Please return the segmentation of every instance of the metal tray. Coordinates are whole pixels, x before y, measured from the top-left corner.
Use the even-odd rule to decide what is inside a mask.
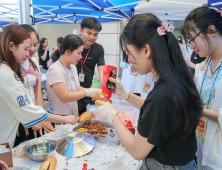
[[[118,136],[116,132],[115,131],[115,130],[111,124],[107,122],[101,121],[94,119],[90,119],[88,120],[87,120],[83,122],[74,128],[73,131],[79,130],[78,129],[83,127],[86,123],[87,121],[90,122],[96,122],[103,125],[107,127],[108,131],[108,133],[107,134],[103,134],[104,137],[105,135],[105,138],[101,137],[99,137],[95,136],[96,140],[98,141],[105,142],[103,141],[110,142],[117,144],[117,145],[120,144],[120,141]],[[113,132],[112,133],[116,134],[114,135],[116,136],[111,137],[109,134],[111,133],[110,130],[110,128]]]

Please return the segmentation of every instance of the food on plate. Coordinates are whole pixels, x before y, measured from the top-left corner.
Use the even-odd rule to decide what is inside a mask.
[[[97,137],[103,137],[103,134],[107,134],[108,132],[108,128],[107,130],[106,126],[103,125],[96,122],[88,122],[87,120],[86,124],[81,128],[87,129],[86,130],[90,131],[89,133],[94,136]]]
[[[57,159],[55,157],[51,157],[49,158],[43,162],[39,170],[54,170],[57,163]]]
[[[83,112],[79,118],[79,122],[81,123],[85,121],[86,120],[90,119],[95,115],[91,112],[84,112],[84,114]]]

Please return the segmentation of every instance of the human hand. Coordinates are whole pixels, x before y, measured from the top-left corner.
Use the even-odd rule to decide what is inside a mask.
[[[73,115],[67,115],[69,116],[64,116],[64,120],[63,123],[68,123],[73,125],[77,123],[78,123],[78,119]]]
[[[97,111],[99,115],[99,118],[104,121],[105,121],[109,120],[107,121],[111,124],[114,118],[118,113],[113,106],[109,103],[101,102],[102,105],[98,107]]]
[[[86,88],[84,89],[86,93],[87,98],[88,97],[98,98],[100,93],[100,91],[99,90],[95,88],[91,88],[87,89]]]
[[[128,99],[129,95],[129,90],[125,89],[124,87],[119,80],[115,79],[114,79],[110,77],[109,80],[110,82],[115,83],[116,87],[115,90],[115,94],[119,96],[121,99],[126,101]]]
[[[39,131],[40,136],[43,136],[42,131],[42,123],[38,123],[38,124],[32,127],[32,129],[34,132]]]
[[[49,133],[56,131],[55,130],[55,129],[50,122],[43,122],[42,124],[42,128],[45,130]]]
[[[50,46],[47,46],[46,48],[47,52],[50,48]]]
[[[0,165],[1,165],[3,170],[9,170],[9,169],[6,163],[5,162],[0,160]]]

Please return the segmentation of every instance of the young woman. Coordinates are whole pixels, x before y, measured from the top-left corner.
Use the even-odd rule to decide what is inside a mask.
[[[179,36],[177,37],[177,41],[182,51],[183,51],[183,47],[184,47],[182,42],[182,38],[183,37]]]
[[[197,167],[194,158],[196,151],[196,137],[195,132],[202,110],[201,99],[193,81],[190,75],[176,39],[172,33],[173,28],[166,23],[162,22],[153,14],[148,13],[137,15],[131,18],[125,27],[120,38],[120,44],[125,48],[124,53],[128,60],[139,74],[143,75],[151,72],[155,79],[154,89],[149,94],[146,99],[141,98],[127,91],[118,80],[111,79],[116,85],[115,93],[123,99],[140,109],[140,113],[137,131],[135,136],[123,125],[112,105],[105,103],[98,108],[99,117],[103,120],[108,120],[114,127],[119,137],[127,151],[137,160],[143,159],[143,170],[163,170],[168,169],[195,170]]]
[[[54,55],[61,56],[56,62],[52,64],[47,72],[46,88],[48,95],[50,104],[49,105],[49,111],[54,114],[59,113],[66,115],[73,115],[78,116],[78,109],[77,100],[78,100],[86,96],[91,97],[98,97],[99,93],[98,89],[91,88],[87,89],[80,86],[77,69],[75,65],[79,62],[81,58],[81,54],[83,50],[83,42],[80,37],[75,35],[71,34],[65,37],[63,41],[59,50],[55,51]]]
[[[22,76],[22,82],[24,85],[29,94],[32,99],[33,103],[44,108],[43,98],[41,88],[41,78],[39,65],[38,61],[34,56],[38,48],[39,37],[35,30],[32,26],[25,24],[20,26],[30,34],[31,42],[29,50],[29,54],[28,58],[24,61],[24,63],[20,65],[20,69],[17,74],[21,74]],[[41,123],[40,123],[33,127],[25,130],[23,126],[20,122],[19,127],[19,131],[15,141],[15,146],[26,140],[29,140],[35,138],[34,131],[40,132],[36,134],[38,137],[42,135],[42,128],[43,128],[48,132],[54,131],[54,129],[50,122],[45,122]]]
[[[26,129],[34,126],[41,122],[45,121],[54,122],[59,122],[70,123],[74,124],[79,121],[72,115],[65,117],[50,114],[41,107],[39,106],[35,106],[28,92],[25,88],[21,81],[23,75],[19,74],[16,74],[20,64],[21,64],[26,60],[29,55],[29,49],[31,41],[29,33],[22,28],[18,25],[12,24],[4,29],[0,37],[0,75],[1,79],[0,88],[0,106],[1,110],[0,115],[1,119],[0,120],[0,143],[9,142],[11,147],[13,147],[18,127],[20,121]]]
[[[52,50],[48,44],[48,40],[46,38],[42,38],[40,41],[40,44],[38,50],[39,60],[39,64],[43,66],[43,69],[48,70],[47,63],[49,60],[52,53]]]
[[[222,12],[218,9],[211,9],[207,7],[200,7],[193,10],[186,18],[181,28],[181,32],[187,42],[189,47],[202,58],[208,56],[204,62],[195,65],[195,79],[203,104],[204,109],[203,114],[196,131],[198,151],[197,150],[198,165],[198,169],[203,170],[222,169],[222,127],[222,101],[222,79],[221,81],[222,74],[222,70],[221,66],[222,58]]]

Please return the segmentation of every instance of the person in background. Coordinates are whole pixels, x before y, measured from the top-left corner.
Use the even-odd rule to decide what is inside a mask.
[[[198,170],[216,170],[222,169],[222,101],[222,65],[221,67],[222,61],[222,12],[219,8],[212,9],[208,7],[199,7],[194,9],[189,13],[181,27],[181,33],[184,37],[187,42],[188,46],[197,54],[201,57],[207,57],[204,61],[200,63],[195,65],[195,73],[194,78],[202,100],[202,106],[204,107],[202,117],[199,123],[196,131],[197,143],[197,154]]]
[[[9,142],[10,146],[13,148],[19,124],[21,122],[25,128],[30,128],[44,121],[53,122],[61,122],[74,124],[79,121],[72,115],[65,117],[57,115],[53,115],[46,111],[41,107],[34,104],[31,97],[28,92],[25,88],[22,82],[22,75],[18,71],[20,65],[26,60],[29,55],[29,50],[31,42],[30,34],[26,31],[19,25],[12,24],[4,29],[0,37],[0,75],[1,79],[0,88],[0,106],[1,110],[0,115],[0,143],[4,143]]]
[[[40,106],[44,109],[43,98],[41,88],[41,74],[38,61],[34,56],[38,48],[39,38],[39,37],[35,30],[32,26],[25,24],[20,26],[30,34],[31,40],[29,51],[29,55],[27,59],[25,60],[23,64],[20,65],[20,70],[17,71],[21,72],[16,74],[22,74],[22,82],[32,99],[33,103],[35,103],[35,105]],[[52,123],[46,122],[42,122],[31,128],[25,129],[23,125],[20,122],[19,126],[18,131],[15,142],[15,146],[19,145],[21,142],[35,138],[34,132],[38,132],[36,137],[39,137],[43,135],[42,130],[42,128],[46,130],[48,132],[54,131],[54,129],[51,124]]]
[[[50,57],[49,61],[47,63],[48,68],[49,67],[55,62],[59,59],[59,57],[55,55],[55,51]],[[63,37],[58,37],[57,40],[57,49],[61,49],[60,48],[61,43],[62,45]]]
[[[77,101],[82,98],[86,96],[91,97],[97,97],[100,91],[94,88],[89,88],[89,89],[81,87],[79,81],[78,77],[78,73],[75,65],[80,61],[83,48],[83,42],[80,37],[75,35],[71,34],[65,37],[61,45],[60,50],[55,50],[55,55],[59,58],[56,62],[52,64],[47,73],[46,87],[49,99],[49,112],[56,114],[61,113],[66,113],[62,116],[71,115],[75,115],[75,118],[79,116],[78,112],[78,108]]]
[[[6,163],[5,162],[0,160],[0,165],[2,166],[2,170],[9,170],[9,169]]]
[[[51,56],[52,52],[52,47],[51,49],[48,43],[48,40],[46,38],[42,38],[40,41],[40,44],[38,49],[39,63],[41,66],[42,64],[43,69],[48,70],[47,63],[50,58],[48,57]]]
[[[81,24],[80,33],[81,34],[80,38],[81,38],[84,44],[84,48],[82,54],[82,58],[78,64],[76,66],[78,71],[79,77],[81,77],[80,81],[80,85],[84,88],[91,88],[94,72],[96,65],[97,65],[100,82],[102,82],[103,76],[103,66],[105,65],[104,56],[104,51],[103,46],[97,43],[96,42],[99,33],[102,29],[101,23],[96,19],[92,17],[90,17],[82,20]],[[86,107],[88,103],[93,104],[92,99],[88,97],[84,97],[83,99],[78,100],[78,106],[80,115],[84,112],[86,111]]]
[[[114,127],[117,134],[126,149],[133,158],[139,160],[143,159],[143,165],[142,170],[173,170],[177,169],[184,170],[196,170],[197,166],[194,159],[197,150],[195,130],[198,124],[202,111],[202,107],[200,97],[192,77],[190,75],[177,41],[172,32],[174,28],[150,13],[136,15],[131,18],[125,27],[120,37],[120,43],[124,51],[124,55],[138,73],[142,75],[147,74],[151,72],[155,80],[155,85],[153,89],[149,94],[146,99],[137,96],[125,89],[117,79],[110,78],[110,81],[116,84],[115,94],[119,96],[122,100],[125,100],[140,110],[137,129],[135,136],[127,129],[120,119],[118,113],[110,103],[103,102],[101,106],[99,106],[97,111],[101,120],[108,121]]]
[[[181,49],[182,52],[184,47],[182,40],[182,37],[180,36],[178,36],[177,39],[177,41]]]

